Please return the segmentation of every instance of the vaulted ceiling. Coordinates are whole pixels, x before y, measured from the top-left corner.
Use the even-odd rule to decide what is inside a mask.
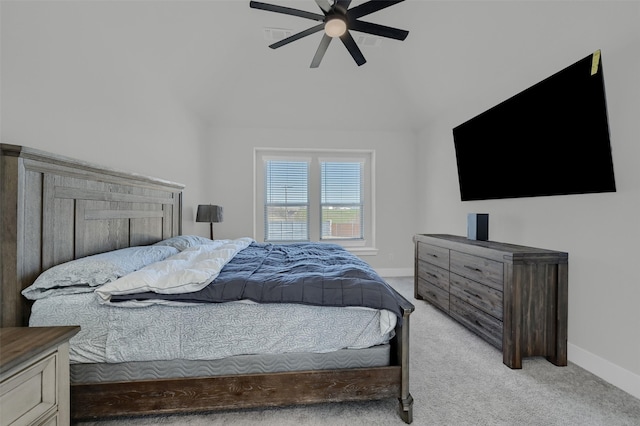
[[[96,82],[116,79],[132,97],[141,86],[162,93],[208,124],[231,126],[392,130],[401,129],[422,129],[446,111],[463,107],[471,100],[482,99],[488,108],[599,48],[597,34],[589,29],[602,27],[602,2],[409,0],[367,16],[365,20],[410,31],[406,41],[367,39],[360,47],[368,63],[358,67],[342,44],[334,40],[317,70],[308,68],[323,33],[316,33],[274,51],[267,46],[275,41],[266,38],[269,29],[284,29],[295,33],[313,25],[315,21],[249,8],[249,0],[87,1],[2,1],[12,12],[3,16],[3,25],[23,27],[21,34],[31,33],[23,48],[40,50],[54,70],[93,76]],[[319,12],[314,0],[264,0],[265,2]],[[465,111],[467,118],[481,111]],[[582,49],[584,55],[576,56],[573,51]],[[352,7],[365,1],[353,0]]]

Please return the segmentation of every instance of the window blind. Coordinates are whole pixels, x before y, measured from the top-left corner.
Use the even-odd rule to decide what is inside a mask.
[[[321,239],[363,239],[363,218],[364,214],[363,187],[363,162],[326,161],[321,161]]]
[[[265,207],[264,211],[265,229],[265,241],[309,241],[309,204],[308,185],[309,163],[304,161],[287,161],[265,160]]]

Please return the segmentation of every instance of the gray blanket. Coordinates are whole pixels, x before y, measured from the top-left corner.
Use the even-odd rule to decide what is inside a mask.
[[[401,323],[403,314],[401,306],[407,302],[396,292],[365,262],[338,245],[319,243],[299,243],[278,245],[255,242],[240,252],[222,269],[218,277],[205,288],[197,292],[168,295],[149,292],[128,295],[112,296],[111,303],[129,300],[162,299],[186,302],[214,303],[236,301],[246,299],[260,303],[294,303],[325,306],[362,306],[377,309],[386,309],[396,314]]]

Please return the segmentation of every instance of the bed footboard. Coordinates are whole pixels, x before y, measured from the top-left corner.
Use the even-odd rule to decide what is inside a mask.
[[[295,405],[328,402],[351,401],[391,398],[399,394],[401,372],[398,366],[370,368],[257,374],[179,379],[170,379],[147,381],[72,385],[72,418],[81,419],[109,417],[136,414],[162,414]]]

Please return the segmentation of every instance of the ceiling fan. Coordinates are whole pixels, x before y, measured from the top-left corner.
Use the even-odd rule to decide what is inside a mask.
[[[318,67],[332,39],[338,36],[359,67],[367,61],[350,33],[350,30],[361,32],[392,39],[403,40],[408,36],[408,31],[358,20],[362,17],[399,3],[405,0],[371,0],[349,9],[352,0],[334,0],[332,4],[330,0],[315,0],[323,14],[316,13],[255,1],[250,1],[250,7],[263,10],[320,21],[321,23],[308,29],[292,35],[269,46],[270,48],[275,49],[307,36],[323,30],[325,32],[309,67],[314,68]]]

